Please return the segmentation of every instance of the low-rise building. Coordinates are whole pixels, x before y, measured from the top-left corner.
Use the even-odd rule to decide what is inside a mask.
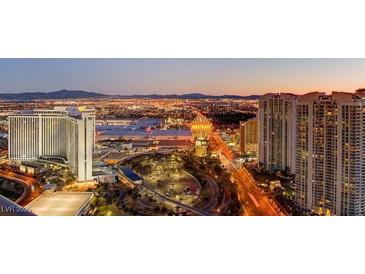
[[[122,166],[120,167],[121,175],[130,182],[134,184],[139,185],[143,184],[143,178],[141,177],[133,171],[130,167],[126,166]]]
[[[117,174],[113,169],[106,165],[95,165],[97,166],[93,166],[93,175],[94,179],[98,181],[100,183],[116,183],[117,181]]]
[[[93,196],[93,192],[55,192],[51,193],[45,193],[40,196],[27,205],[26,208],[30,210],[33,214],[41,216],[79,216],[83,215],[88,211],[90,202]]]

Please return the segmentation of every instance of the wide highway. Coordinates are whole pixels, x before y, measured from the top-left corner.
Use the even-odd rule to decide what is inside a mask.
[[[267,198],[260,190],[255,184],[252,178],[247,171],[242,168],[236,166],[233,161],[233,157],[232,153],[229,149],[225,142],[219,137],[217,133],[212,133],[211,139],[217,146],[217,148],[220,153],[221,159],[223,163],[227,168],[233,179],[233,182],[237,185],[238,197],[245,209],[245,215],[254,216],[277,216],[282,214],[271,205]]]

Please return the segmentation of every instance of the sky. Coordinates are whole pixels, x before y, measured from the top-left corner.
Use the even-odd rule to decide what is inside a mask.
[[[178,94],[196,92],[215,95],[233,94],[242,95],[263,94],[269,92],[290,92],[298,94],[315,91],[345,91],[352,92],[359,88],[365,88],[365,59],[269,59],[265,58],[256,59],[141,59],[0,59],[0,93],[34,92],[35,91],[46,92],[64,89],[73,89],[97,92],[108,94]]]

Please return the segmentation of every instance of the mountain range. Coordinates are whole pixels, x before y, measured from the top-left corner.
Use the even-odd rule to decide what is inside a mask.
[[[63,90],[48,92],[30,92],[12,93],[8,93],[0,94],[0,99],[5,100],[9,100],[26,101],[30,100],[53,99],[71,99],[94,98],[109,98],[142,99],[239,99],[254,100],[260,97],[257,95],[244,96],[234,95],[220,95],[216,96],[212,95],[207,95],[200,93],[192,93],[177,95],[179,94],[158,95],[160,94],[133,95],[108,95],[100,93],[80,90],[71,90],[63,89]]]
[[[42,99],[66,99],[89,98],[98,98],[107,97],[109,96],[99,93],[91,92],[79,90],[69,90],[63,89],[63,90],[48,92],[31,92],[11,93],[7,93],[1,94],[0,92],[0,99],[7,100],[20,100],[22,101]]]

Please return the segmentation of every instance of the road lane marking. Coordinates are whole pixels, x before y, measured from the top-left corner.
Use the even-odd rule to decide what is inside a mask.
[[[258,202],[253,195],[249,192],[247,192],[249,196],[253,202],[256,207],[259,208],[260,206]]]

